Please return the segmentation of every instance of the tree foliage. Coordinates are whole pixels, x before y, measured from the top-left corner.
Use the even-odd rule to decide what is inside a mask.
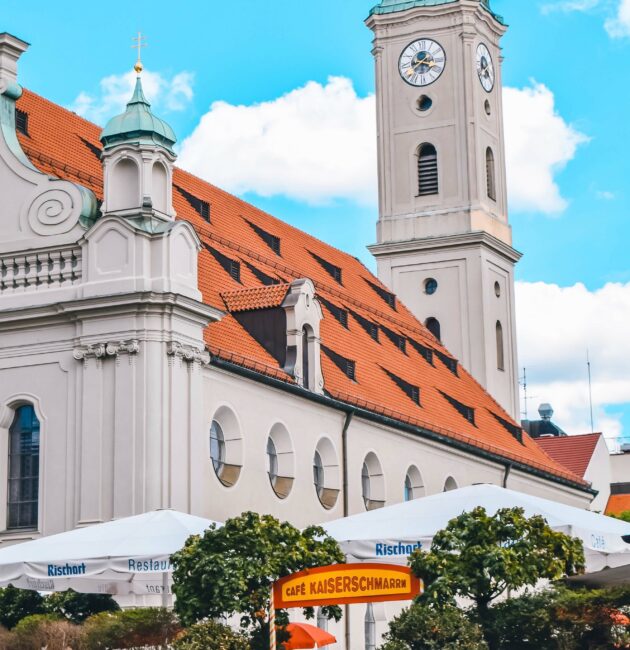
[[[610,515],[611,517],[625,521],[630,523],[630,510],[626,510],[628,511],[623,511],[619,513]]]
[[[262,647],[268,637],[267,613],[270,605],[270,587],[275,580],[304,569],[343,562],[344,557],[337,543],[318,527],[310,527],[302,531],[286,522],[281,522],[271,516],[248,512],[226,522],[222,528],[211,527],[203,536],[190,537],[184,548],[173,556],[175,608],[185,626],[209,618],[239,616],[241,628],[250,632],[252,648]],[[339,620],[341,613],[338,607],[323,608],[326,616]],[[285,611],[278,610],[277,621],[281,627],[289,621]],[[310,607],[305,611],[307,618],[314,615]]]
[[[562,586],[557,586],[541,593],[528,594],[502,602],[492,608],[492,624],[501,648],[513,650],[536,650],[543,648],[550,650],[601,650],[613,648],[630,648],[630,587],[601,590],[572,590]]]
[[[452,606],[437,608],[421,603],[415,603],[390,623],[389,631],[385,636],[385,642],[379,650],[488,650],[480,627],[469,619],[462,610]]]
[[[70,648],[80,648],[82,633],[82,628],[52,614],[36,614],[24,618],[18,623],[10,634],[7,647],[13,650],[40,650],[44,648],[48,650],[66,650]]]
[[[121,649],[142,648],[146,646],[151,646],[161,647],[172,641],[180,632],[181,628],[177,619],[170,610],[159,608],[138,608],[112,612],[102,612],[87,619],[83,625],[82,650],[104,650],[112,648]]]
[[[195,624],[184,631],[177,639],[173,645],[174,650],[249,650],[249,644],[247,639],[244,635],[236,633],[227,626],[218,623],[213,621],[206,621],[206,622]]]
[[[19,589],[10,585],[5,588],[0,588],[0,624],[8,629],[12,629],[21,620],[26,617],[31,615],[44,613],[43,597],[35,591]]]
[[[527,518],[522,508],[505,508],[490,517],[481,506],[450,521],[445,529],[436,533],[429,552],[419,549],[412,554],[410,561],[413,572],[425,581],[425,592],[423,600],[436,606],[454,605],[456,597],[472,600],[490,650],[498,647],[489,623],[490,617],[489,609],[492,602],[507,591],[535,585],[542,580],[554,580],[584,571],[584,554],[581,541],[552,530],[541,515]]]
[[[43,606],[46,612],[59,615],[71,622],[77,624],[81,623],[91,616],[103,612],[112,612],[120,609],[115,600],[109,594],[90,594],[78,593],[71,589],[63,592],[56,592],[51,594],[44,599]]]

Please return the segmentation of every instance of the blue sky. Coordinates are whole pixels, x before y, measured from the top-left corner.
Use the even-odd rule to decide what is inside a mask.
[[[276,215],[361,258],[373,268],[366,245],[373,242],[376,217],[370,162],[373,148],[372,99],[374,88],[370,32],[363,24],[373,0],[272,0],[154,2],[109,0],[108,4],[2,0],[0,27],[29,41],[33,46],[20,62],[21,83],[54,101],[102,121],[114,113],[126,95],[134,58],[130,38],[141,28],[150,44],[143,53],[156,110],[173,125],[182,144],[182,160],[192,169]],[[630,347],[626,324],[630,313],[629,213],[630,143],[630,0],[492,0],[493,9],[504,16],[511,28],[504,40],[504,78],[508,145],[523,137],[528,145],[512,154],[510,197],[515,246],[526,254],[517,268],[520,358],[531,379],[529,413],[542,401],[553,402],[559,422],[573,433],[588,431],[585,376],[587,347],[593,361],[596,426],[611,435],[630,434]],[[303,136],[314,152],[301,178],[290,145]],[[260,140],[253,155],[243,145],[262,124],[277,138],[271,142]],[[360,150],[366,164],[353,163],[352,149]],[[337,130],[330,137],[334,151],[324,149],[331,127]],[[286,187],[269,177],[286,176]],[[274,174],[263,174],[267,159]]]

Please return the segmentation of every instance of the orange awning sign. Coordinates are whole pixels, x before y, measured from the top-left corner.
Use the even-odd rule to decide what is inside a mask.
[[[305,570],[277,581],[274,586],[275,608],[286,608],[404,600],[411,600],[422,592],[422,582],[413,575],[408,567],[375,563],[343,564]]]

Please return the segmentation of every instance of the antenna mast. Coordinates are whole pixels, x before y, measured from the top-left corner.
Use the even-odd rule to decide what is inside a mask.
[[[593,405],[592,398],[592,387],[591,366],[589,352],[587,348],[587,364],[588,378],[589,398],[590,412],[591,432],[594,433]]]

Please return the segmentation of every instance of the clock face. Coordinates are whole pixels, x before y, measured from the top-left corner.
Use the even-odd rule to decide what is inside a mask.
[[[494,86],[495,80],[495,73],[494,66],[490,52],[485,44],[482,43],[478,45],[476,52],[476,65],[480,83],[486,92],[491,92]]]
[[[419,39],[409,44],[403,51],[399,60],[399,72],[404,81],[413,86],[421,87],[426,86],[436,81],[444,71],[446,63],[446,55],[444,49],[436,42],[430,39]]]

